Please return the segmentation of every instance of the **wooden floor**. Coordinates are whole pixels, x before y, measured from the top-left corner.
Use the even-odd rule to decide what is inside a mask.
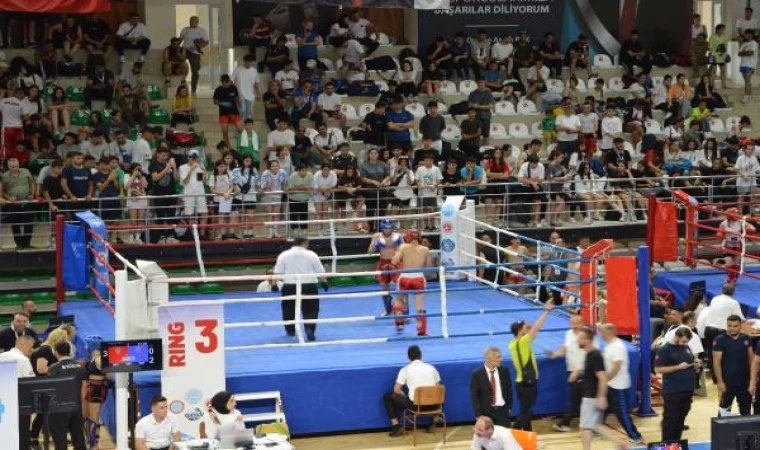
[[[417,433],[417,446],[413,447],[411,433],[404,437],[390,438],[386,432],[354,434],[309,438],[293,439],[292,444],[299,450],[469,450],[472,436],[472,424],[448,427],[446,444],[442,444],[442,433],[440,429],[434,434],[422,431]],[[684,433],[684,438],[692,442],[710,441],[710,418],[716,415],[718,401],[717,388],[708,381],[708,397],[694,397],[691,411],[686,422],[691,428]],[[539,442],[544,450],[578,450],[580,446],[580,438],[577,428],[567,433],[556,432],[551,429],[554,419],[541,419],[533,422],[534,430],[539,433]],[[634,422],[646,441],[651,442],[659,441],[660,436],[660,417],[640,418],[634,416]],[[591,449],[604,450],[615,448],[609,442],[602,440],[595,440]],[[106,436],[101,443],[101,449],[111,449],[116,448],[110,438]],[[616,420],[611,416],[606,423],[620,430]],[[661,413],[661,407],[654,407],[657,414]],[[577,419],[573,424],[577,427]]]

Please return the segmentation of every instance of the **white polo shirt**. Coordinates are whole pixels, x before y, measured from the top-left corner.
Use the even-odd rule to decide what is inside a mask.
[[[16,362],[17,366],[17,374],[18,378],[34,377],[35,375],[32,366],[28,357],[22,353],[19,349],[14,347],[10,350],[0,354],[0,362]]]
[[[607,344],[603,351],[603,356],[605,364],[605,368],[607,371],[611,370],[613,363],[620,361],[622,363],[618,372],[614,378],[607,381],[610,388],[623,390],[631,387],[631,380],[629,372],[629,359],[628,352],[622,340],[617,338],[612,342]]]
[[[173,422],[171,418],[167,416],[162,423],[158,423],[155,419],[152,413],[138,421],[135,428],[135,437],[138,439],[143,439],[148,449],[157,449],[169,447],[173,441],[173,434],[177,433],[180,431],[177,425]]]
[[[341,103],[341,97],[334,93],[330,95],[324,94],[319,95],[317,103],[321,107],[326,111],[332,112],[336,112],[340,109]]]
[[[727,318],[731,315],[735,314],[744,319],[739,303],[731,297],[727,295],[722,294],[713,298],[710,303],[705,325],[707,327],[712,327],[721,330],[725,330],[727,326]]]
[[[121,36],[131,38],[143,37],[148,38],[148,32],[147,28],[144,24],[139,22],[133,29],[133,25],[128,21],[126,21],[121,24],[117,30],[117,36]]]
[[[692,333],[691,338],[688,344],[691,351],[694,355],[704,352],[704,349],[700,338],[697,333]],[[680,328],[686,328],[690,330],[686,325],[672,326],[666,333],[663,338],[660,342],[660,346],[667,342],[671,342],[675,335],[676,330]]]
[[[0,100],[0,113],[2,113],[2,126],[7,128],[14,127],[23,127],[22,116],[22,100],[20,100],[16,97],[11,96]]]
[[[246,68],[242,65],[235,68],[231,77],[234,83],[235,84],[244,100],[252,102],[255,100],[255,90],[254,86],[259,84],[259,73],[255,67]]]
[[[196,46],[195,42],[198,38],[209,43],[209,38],[208,34],[206,30],[200,27],[186,27],[181,30],[179,37],[183,40],[183,47],[189,52],[197,54],[199,53]]]
[[[406,385],[408,389],[408,396],[413,402],[415,390],[419,387],[425,387],[434,386],[440,383],[441,379],[437,369],[433,366],[420,360],[416,360],[411,362],[400,370],[395,382],[400,385]]]
[[[579,117],[575,114],[568,115],[560,114],[555,121],[555,127],[559,125],[573,129],[581,129],[581,122]],[[578,132],[570,132],[566,130],[561,130],[557,129],[557,137],[558,141],[576,141],[578,138]]]
[[[481,437],[474,433],[470,448],[472,450],[522,450],[522,448],[513,435],[510,429],[501,426],[495,425],[493,434],[490,439]]]
[[[567,371],[570,372],[577,370],[583,370],[586,356],[586,352],[579,347],[577,335],[572,329],[566,331],[564,342]]]
[[[306,283],[313,284],[317,283],[317,278],[314,274],[325,273],[324,267],[318,256],[312,251],[300,246],[295,246],[280,254],[277,259],[274,270],[275,274],[282,275],[294,275],[298,274],[307,275],[301,278],[302,283]],[[288,277],[283,278],[283,284],[296,284],[296,276]]]

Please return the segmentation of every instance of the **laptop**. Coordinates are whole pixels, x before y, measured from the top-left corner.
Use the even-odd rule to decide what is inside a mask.
[[[219,433],[220,439],[220,448],[225,449],[236,449],[240,448],[247,449],[252,449],[254,446],[254,442],[253,431],[249,429],[241,429],[237,423],[233,423],[231,424],[223,424],[220,429]]]

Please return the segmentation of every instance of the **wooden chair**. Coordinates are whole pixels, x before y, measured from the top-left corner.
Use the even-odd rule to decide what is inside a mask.
[[[413,445],[416,446],[416,440],[417,418],[421,416],[432,417],[433,423],[433,431],[435,432],[436,425],[439,418],[443,421],[443,442],[445,445],[446,435],[446,417],[443,411],[446,387],[442,385],[435,385],[437,386],[419,387],[415,389],[414,402],[414,407],[405,409],[402,414],[404,434],[406,436],[406,425],[411,422],[413,425]]]

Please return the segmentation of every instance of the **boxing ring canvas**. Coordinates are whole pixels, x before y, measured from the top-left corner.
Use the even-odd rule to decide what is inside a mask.
[[[436,366],[447,389],[445,410],[450,423],[472,422],[474,418],[469,397],[469,380],[471,372],[483,363],[482,350],[491,344],[502,349],[505,365],[513,370],[508,345],[511,335],[465,336],[487,332],[505,332],[515,320],[535,321],[542,311],[541,307],[504,292],[483,288],[482,284],[469,281],[449,281],[447,308],[449,312],[533,307],[528,311],[452,316],[447,319],[450,332],[463,337],[444,339],[416,338],[413,320],[403,333],[397,333],[390,319],[367,322],[318,324],[317,339],[326,341],[363,338],[391,338],[388,342],[379,343],[267,348],[226,352],[227,389],[237,393],[280,390],[290,431],[296,435],[379,429],[389,427],[381,400],[382,394],[392,389],[399,369],[408,363],[406,352],[408,345],[419,344],[423,353],[423,360]],[[564,359],[549,360],[544,353],[560,347],[569,324],[567,313],[558,311],[551,314],[534,345],[540,373],[538,402],[534,411],[539,415],[561,413],[567,402],[567,376]],[[75,315],[79,334],[86,335],[97,334],[106,339],[114,338],[113,318],[97,301],[74,301],[61,304],[59,313]],[[371,316],[378,315],[381,302],[372,298],[350,298],[322,300],[319,318]],[[281,319],[280,302],[225,303],[224,311],[226,323]],[[234,328],[226,330],[226,346],[295,342],[295,338],[286,337],[282,326],[239,329]],[[160,373],[140,373],[135,376],[140,392],[143,414],[149,413],[149,398],[160,392]],[[115,427],[113,395],[109,397],[102,413],[103,421],[113,434]],[[640,356],[638,347],[629,345],[630,370],[634,385],[637,381]],[[433,292],[427,294],[425,303],[428,313],[441,312],[440,294]],[[329,294],[374,291],[376,286],[330,289]],[[191,297],[172,297],[171,302],[219,299],[221,295],[196,295]],[[240,293],[224,293],[224,298],[256,298],[272,294]],[[428,326],[431,335],[441,335],[441,321],[431,317]],[[244,414],[262,412],[242,408]],[[436,289],[438,283],[429,283],[429,288]]]
[[[726,282],[726,272],[718,269],[707,268],[678,271],[669,271],[659,272],[653,281],[655,287],[673,292],[677,306],[683,306],[689,298],[689,285],[694,282],[705,281],[706,287],[706,299],[709,303],[711,298],[720,294],[722,287]],[[735,293],[733,297],[742,305],[744,311],[753,312],[746,317],[754,317],[757,309],[760,305],[760,298],[757,294],[760,290],[760,280],[752,277],[740,276],[735,286]],[[749,266],[743,269],[747,272],[760,276],[760,267]]]

